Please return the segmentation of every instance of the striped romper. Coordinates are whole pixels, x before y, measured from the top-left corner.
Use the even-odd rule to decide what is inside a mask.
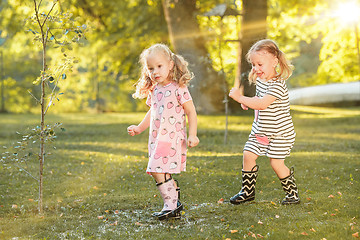
[[[295,141],[295,133],[290,111],[290,106],[287,86],[284,80],[278,78],[267,81],[266,82],[262,81],[258,78],[256,82],[256,97],[261,98],[267,95],[272,95],[277,99],[264,110],[255,110],[255,116],[251,131],[249,138],[244,147],[244,151],[249,151],[259,156],[266,156],[270,158],[283,159],[289,155]]]

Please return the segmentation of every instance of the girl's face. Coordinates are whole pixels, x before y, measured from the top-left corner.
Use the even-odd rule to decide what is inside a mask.
[[[278,59],[272,54],[266,51],[262,50],[263,51],[259,51],[252,53],[251,52],[250,59],[252,66],[252,71],[262,80],[268,81],[276,76],[276,72],[275,68],[278,63]]]
[[[148,69],[150,78],[157,83],[162,86],[167,85],[172,80],[169,78],[169,74],[174,65],[173,61],[169,60],[169,59],[164,53],[156,51],[152,51],[146,58],[147,67]]]

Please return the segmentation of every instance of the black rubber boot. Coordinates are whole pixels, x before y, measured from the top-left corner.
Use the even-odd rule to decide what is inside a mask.
[[[178,208],[174,210],[167,210],[159,212],[157,216],[159,220],[172,219],[180,219],[181,217],[181,210],[177,210]]]
[[[299,204],[300,202],[297,185],[296,186],[294,175],[294,168],[291,168],[290,170],[290,174],[289,176],[282,179],[280,179],[281,184],[286,194],[285,198],[282,200],[281,204],[286,205],[295,204]]]
[[[242,187],[239,193],[230,198],[230,202],[233,204],[237,205],[245,202],[252,201],[255,199],[255,190],[256,180],[258,173],[258,165],[255,165],[252,169],[251,171],[242,171]],[[256,170],[253,169],[257,168],[256,169]]]

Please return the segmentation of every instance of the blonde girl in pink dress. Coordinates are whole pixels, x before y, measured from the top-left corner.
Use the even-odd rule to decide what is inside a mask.
[[[144,50],[140,56],[140,62],[142,66],[142,71],[141,76],[136,86],[136,91],[133,95],[134,98],[147,98],[146,104],[151,107],[139,125],[132,125],[127,128],[128,134],[132,136],[140,134],[149,127],[149,160],[146,172],[152,175],[163,199],[164,203],[163,210],[152,214],[160,220],[171,218],[180,218],[183,206],[179,200],[180,190],[171,175],[186,170],[186,156],[187,146],[191,148],[197,146],[199,142],[197,135],[197,114],[190,94],[187,85],[192,76],[187,67],[188,63],[181,56],[174,54],[165,44],[156,44]],[[189,128],[189,135],[187,139],[186,122],[187,116]]]

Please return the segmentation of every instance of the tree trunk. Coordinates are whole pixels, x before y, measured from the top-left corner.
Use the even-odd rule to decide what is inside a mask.
[[[219,112],[223,111],[224,107],[223,101],[224,99],[224,94],[227,94],[227,88],[224,75],[219,73],[214,70],[205,47],[205,41],[201,36],[199,26],[196,17],[196,13],[195,0],[184,0],[178,1],[166,0],[162,0],[165,17],[167,24],[171,43],[176,53],[183,56],[189,63],[189,69],[194,73],[195,77],[190,83],[189,89],[192,95],[197,111],[206,114]]]
[[[41,89],[41,96],[40,100],[41,110],[40,135],[39,137],[40,142],[39,159],[39,199],[38,206],[40,215],[43,215],[43,172],[45,157],[45,125],[46,103],[46,99],[45,82],[47,77],[46,74],[47,67],[46,58],[46,48],[48,39],[48,35],[50,30],[45,24],[49,17],[57,2],[58,1],[54,1],[52,6],[42,23],[40,17],[39,11],[41,3],[41,1],[37,4],[36,0],[34,0],[35,15],[37,23],[38,24],[41,36],[42,50],[42,64],[41,81],[40,85]]]
[[[39,214],[42,215],[43,213],[43,170],[45,158],[45,107],[46,102],[45,99],[46,95],[45,90],[46,66],[46,44],[47,42],[49,29],[47,29],[46,33],[44,32],[43,27],[40,26],[41,30],[42,38],[42,43],[43,51],[42,60],[43,64],[41,82],[41,97],[40,101],[41,109],[40,135],[40,142],[39,163]]]
[[[243,0],[243,14],[241,28],[241,32],[240,36],[242,36],[240,43],[240,47],[239,60],[238,58],[239,65],[237,69],[236,77],[235,86],[239,86],[244,89],[244,96],[254,96],[255,92],[255,85],[249,83],[248,78],[249,73],[251,69],[251,65],[246,61],[246,55],[251,46],[256,42],[261,39],[266,38],[267,34],[267,24],[266,20],[267,16],[267,0]]]
[[[1,84],[0,88],[1,96],[1,105],[0,112],[4,113],[5,111],[6,113],[5,106],[5,93],[4,88],[5,90],[4,81],[4,69],[3,65],[4,65],[3,53],[4,52],[0,51],[0,59],[1,63],[0,72],[0,80]]]

